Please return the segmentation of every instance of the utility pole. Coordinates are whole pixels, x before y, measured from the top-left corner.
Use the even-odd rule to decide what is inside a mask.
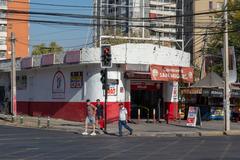
[[[11,32],[11,62],[12,60],[11,69],[11,111],[12,113],[14,118],[16,117],[17,111],[16,94],[16,67],[15,50],[15,43],[16,41],[15,36],[13,32]]]
[[[224,0],[224,10],[225,8],[224,15],[224,49],[224,76],[225,80],[224,95],[224,122],[225,128],[224,126],[225,131],[229,131],[230,129],[230,95],[229,78],[229,55],[228,50],[229,46],[228,41],[228,10],[227,12],[228,6],[228,0]]]

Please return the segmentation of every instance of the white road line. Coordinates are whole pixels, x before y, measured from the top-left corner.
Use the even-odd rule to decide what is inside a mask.
[[[205,143],[205,140],[200,140],[202,141],[193,147],[191,149],[178,159],[179,160],[186,160],[184,159],[188,156],[198,148],[203,144]]]
[[[179,143],[180,140],[176,140],[173,142],[168,144],[161,148],[159,148],[154,151],[139,159],[137,160],[142,160],[146,159],[149,160],[149,158],[155,154],[159,154],[159,152],[166,149],[171,146],[176,144]]]
[[[223,160],[228,152],[232,145],[232,142],[231,142],[228,144],[227,145],[224,149],[224,150],[219,159],[219,160]]]

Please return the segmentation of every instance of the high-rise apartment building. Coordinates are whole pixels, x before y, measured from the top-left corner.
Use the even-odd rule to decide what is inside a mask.
[[[221,26],[221,21],[222,19],[217,16],[215,15],[217,14],[205,14],[201,15],[197,15],[189,16],[185,17],[184,27],[185,29],[185,42],[186,46],[185,51],[190,52],[192,55],[192,62],[200,71],[204,67],[203,64],[206,57],[204,56],[208,53],[204,53],[209,39],[210,34],[209,33],[213,32],[212,29]],[[223,0],[185,0],[184,12],[188,15],[200,13],[205,12],[209,12],[223,9]]]
[[[179,20],[176,16],[178,14],[182,14],[182,4],[182,0],[102,0],[102,3],[97,4],[97,0],[95,3],[96,8],[101,8],[101,12],[97,12],[97,9],[94,14],[103,17],[98,23],[97,21],[94,23],[102,24],[102,33],[96,31],[95,33],[100,33],[96,37],[100,35],[104,38],[116,38],[128,40],[143,41],[148,41],[154,43],[160,43],[162,45],[175,48],[177,45],[176,43],[182,43],[182,36],[179,36],[179,27],[181,31],[182,25],[182,20],[180,16]]]
[[[11,58],[11,46],[10,39],[11,33],[12,31],[15,35],[17,41],[15,47],[16,57],[25,57],[29,55],[29,25],[28,21],[29,19],[29,15],[25,13],[26,14],[17,13],[13,11],[29,11],[29,0],[20,0],[16,1],[4,0],[0,0],[0,60],[2,59],[6,59]]]

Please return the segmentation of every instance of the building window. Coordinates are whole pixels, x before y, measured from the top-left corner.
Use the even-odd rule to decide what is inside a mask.
[[[0,45],[6,45],[6,38],[2,38],[1,40],[0,38]]]
[[[7,4],[6,0],[0,0],[0,6],[6,6]]]
[[[17,76],[16,79],[17,90],[26,90],[27,88],[27,76],[25,75],[21,76]]]
[[[213,2],[211,1],[209,1],[209,10],[212,10],[213,8]]]
[[[6,32],[6,25],[0,25],[0,32]]]
[[[2,51],[1,49],[0,54],[0,58],[5,58],[6,52],[7,51]]]

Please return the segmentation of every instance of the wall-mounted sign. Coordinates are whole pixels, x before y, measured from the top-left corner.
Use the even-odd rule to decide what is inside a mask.
[[[53,65],[55,62],[55,54],[45,54],[47,55],[42,55],[41,62],[41,66],[46,66]]]
[[[193,72],[194,72],[193,68],[189,67],[171,66],[152,65],[151,65],[150,67],[151,77],[152,80],[161,81],[176,81],[185,82],[190,83],[188,82],[193,82]]]
[[[70,64],[79,63],[80,61],[80,50],[75,50],[77,51],[67,51],[65,55],[64,63]]]
[[[33,58],[31,57],[27,57],[22,59],[21,60],[21,69],[28,69],[33,67]]]
[[[52,98],[55,99],[64,99],[65,97],[65,84],[66,86],[64,74],[60,71],[57,71],[54,75],[52,85]]]
[[[118,85],[113,83],[109,83],[109,88],[107,92],[108,94],[108,96],[117,96],[118,92]],[[103,95],[105,96],[105,91],[103,91]]]
[[[70,88],[81,88],[83,84],[83,72],[71,72],[70,79]]]

